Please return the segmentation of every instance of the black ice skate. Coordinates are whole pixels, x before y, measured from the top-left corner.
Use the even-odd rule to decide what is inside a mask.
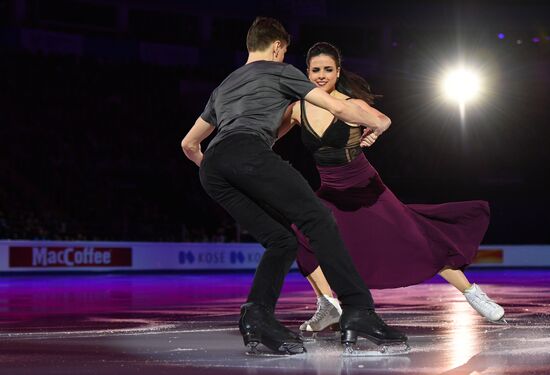
[[[261,351],[257,346],[261,343],[276,354],[283,355],[301,354],[306,352],[301,337],[281,324],[275,317],[273,313],[261,305],[253,303],[247,303],[241,306],[241,314],[239,322],[239,328],[243,337],[244,343],[249,349],[247,354],[256,355],[266,354]]]
[[[346,307],[343,312],[340,322],[341,328],[341,342],[344,346],[344,355],[354,356],[371,355],[394,355],[405,354],[409,352],[410,348],[407,342],[408,339],[406,335],[394,328],[390,327],[371,309],[361,309],[350,307]],[[379,346],[373,350],[369,348],[362,348],[357,346],[358,337],[364,337]]]

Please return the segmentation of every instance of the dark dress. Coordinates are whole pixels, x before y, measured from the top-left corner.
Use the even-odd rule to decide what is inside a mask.
[[[321,185],[317,193],[322,202],[332,211],[345,244],[367,286],[376,289],[401,287],[420,283],[435,275],[445,266],[460,270],[472,262],[489,224],[489,207],[486,201],[471,201],[440,204],[404,204],[385,186],[377,172],[364,155],[359,145],[362,130],[338,120],[333,121],[321,137],[309,125],[305,112],[305,107],[302,102],[302,139],[307,148],[313,153],[321,179]],[[298,265],[305,277],[315,270],[319,264],[305,236],[294,227],[299,241]]]

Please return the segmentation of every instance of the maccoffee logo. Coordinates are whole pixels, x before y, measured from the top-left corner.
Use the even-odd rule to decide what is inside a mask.
[[[128,267],[132,265],[132,248],[97,247],[9,247],[9,258],[10,267],[50,268],[51,267],[63,268],[86,267]]]

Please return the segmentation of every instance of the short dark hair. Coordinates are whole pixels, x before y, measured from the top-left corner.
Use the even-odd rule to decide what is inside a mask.
[[[267,17],[257,17],[249,29],[247,35],[247,48],[249,52],[261,51],[266,49],[270,44],[278,40],[285,44],[287,47],[290,43],[290,36],[281,23],[275,19]]]

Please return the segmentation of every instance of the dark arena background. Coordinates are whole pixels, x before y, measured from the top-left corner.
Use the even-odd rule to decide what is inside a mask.
[[[529,0],[476,1],[419,0],[357,1],[339,0],[223,1],[147,0],[0,0],[0,374],[449,374],[550,374],[550,2]],[[307,353],[293,356],[248,356],[238,329],[239,306],[244,303],[263,248],[203,191],[197,167],[183,155],[180,142],[205,107],[211,92],[226,76],[247,61],[246,32],[257,15],[278,18],[292,35],[285,61],[305,72],[305,53],[314,42],[327,41],[341,48],[344,68],[366,77],[374,93],[383,95],[374,105],[392,119],[392,125],[365,154],[390,189],[405,203],[438,203],[481,199],[490,202],[491,222],[475,261],[464,272],[506,310],[506,324],[494,324],[479,316],[458,291],[438,276],[416,286],[372,291],[379,315],[408,335],[411,348],[405,355],[343,356],[338,334],[318,336],[306,340]],[[316,311],[316,298],[306,279],[294,267],[287,277],[275,315],[294,331]],[[296,127],[274,145],[274,150],[304,175],[314,190],[321,184],[314,162],[300,140],[300,130]],[[476,76],[477,90],[467,103],[461,92],[443,91],[445,78],[457,68]]]

